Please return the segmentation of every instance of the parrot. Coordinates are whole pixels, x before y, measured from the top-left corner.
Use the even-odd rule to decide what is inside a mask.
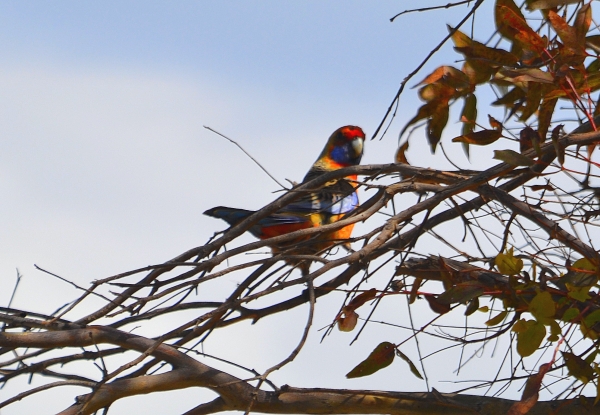
[[[248,231],[254,236],[260,239],[266,239],[282,235],[302,229],[307,229],[337,222],[358,208],[359,204],[357,191],[356,174],[344,178],[332,180],[320,188],[301,197],[268,216],[257,221]],[[308,182],[323,174],[345,167],[359,165],[363,154],[365,134],[359,126],[348,125],[337,129],[332,133],[320,155],[306,174],[301,184]],[[350,239],[354,223],[339,229],[322,234],[305,236],[283,244],[270,246],[274,254],[282,252],[289,255],[315,255],[323,252],[337,243]],[[205,211],[204,215],[221,219],[233,226],[255,213],[255,211],[219,206]],[[304,276],[309,274],[310,260],[285,260],[288,264],[299,267]]]

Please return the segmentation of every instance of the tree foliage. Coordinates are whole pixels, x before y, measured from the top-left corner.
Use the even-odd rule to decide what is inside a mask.
[[[496,32],[485,42],[463,28],[484,0],[469,2],[469,11],[459,26],[447,28],[462,65],[442,65],[420,81],[418,95],[424,102],[403,128],[395,163],[351,167],[335,171],[293,188],[263,209],[204,244],[159,265],[135,270],[93,282],[78,299],[54,315],[4,308],[0,316],[5,325],[0,335],[2,383],[21,377],[42,376],[59,380],[5,400],[0,408],[47,388],[76,385],[90,389],[60,414],[91,414],[129,396],[196,386],[213,390],[219,397],[190,410],[187,415],[232,410],[277,413],[398,413],[418,405],[420,413],[538,413],[597,412],[600,386],[599,344],[600,332],[600,262],[596,218],[600,212],[597,156],[600,88],[600,35],[593,21],[593,2],[558,0],[527,0],[521,7],[510,0],[495,0],[493,17]],[[434,336],[473,355],[499,337],[510,339],[498,372],[452,396],[431,390],[427,393],[409,393],[297,388],[272,384],[268,376],[297,357],[313,327],[317,299],[341,292],[346,294],[325,334],[337,329],[359,337],[379,307],[405,301],[412,307],[425,303],[432,311],[423,325],[406,316],[412,327],[374,344],[372,353],[348,364],[348,378],[369,376],[390,366],[397,356],[416,379],[425,377],[423,356],[411,355],[405,344],[415,338]],[[216,331],[233,330],[243,321],[257,322],[302,306],[309,310],[301,341],[283,361],[261,373],[250,372],[247,379],[240,379],[197,360],[202,343]],[[366,199],[360,209],[336,223],[242,245],[235,240],[257,221],[326,182],[357,173]],[[409,147],[427,146],[434,154],[442,144],[462,147],[469,156],[473,146],[490,146],[495,150],[487,169],[445,171],[407,164]],[[286,252],[250,257],[246,253],[360,222],[364,224],[352,239],[352,252],[336,249],[319,256],[291,257]],[[513,382],[524,386],[520,402],[467,395],[469,388],[487,387],[500,394]],[[225,298],[207,298],[212,283],[235,274],[240,281]],[[132,334],[132,327],[149,327],[162,317],[169,317],[170,326],[158,335]],[[562,382],[553,402],[538,402],[539,393],[555,378]],[[393,118],[392,110],[413,73],[404,81],[375,135]],[[483,126],[480,116],[490,105],[504,109],[502,121],[488,115]],[[447,124],[455,115],[462,124],[460,136],[447,135]],[[289,264],[304,261],[315,261],[306,277]],[[81,362],[101,369],[99,377],[77,371]],[[103,303],[92,312],[81,312],[92,299]],[[104,362],[114,358],[120,365],[109,371]],[[414,131],[423,128],[427,144]],[[136,351],[134,359],[124,358],[126,351]]]

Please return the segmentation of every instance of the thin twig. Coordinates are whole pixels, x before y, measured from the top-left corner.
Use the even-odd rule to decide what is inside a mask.
[[[450,32],[442,41],[429,52],[425,58],[408,76],[403,79],[397,92],[380,123],[374,133],[371,139],[375,139],[391,112],[393,107],[397,104],[407,82],[419,72],[431,58],[454,34],[475,12],[483,2],[483,0],[477,0],[477,2],[469,12]],[[396,114],[395,110],[386,129],[387,130]],[[385,135],[385,130],[383,135]]]
[[[398,17],[402,15],[414,12],[421,12],[433,10],[443,9],[447,9],[452,7],[459,6],[465,4],[471,3],[473,0],[464,0],[454,3],[449,3],[445,5],[435,6],[416,9],[409,9],[399,13],[391,18],[390,17],[390,22],[392,22]]]
[[[235,145],[241,150],[255,163],[274,181],[282,188],[287,190],[287,188],[283,185],[272,175],[252,156],[238,143],[234,140],[213,129],[212,128],[207,126],[203,126],[203,127],[216,134],[224,138],[229,141]]]

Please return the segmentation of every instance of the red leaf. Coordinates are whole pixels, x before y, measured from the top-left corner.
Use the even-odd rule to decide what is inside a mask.
[[[360,294],[353,298],[345,308],[350,310],[354,310],[358,308],[368,301],[374,299],[377,295],[377,290],[374,288],[372,288]]]

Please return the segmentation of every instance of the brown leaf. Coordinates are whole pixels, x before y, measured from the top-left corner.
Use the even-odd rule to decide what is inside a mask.
[[[452,35],[452,41],[454,42],[455,46],[459,48],[470,47],[472,46],[474,41],[465,34],[459,30],[456,30]],[[450,32],[454,29],[452,27],[448,25],[448,29]]]
[[[447,123],[449,115],[449,106],[447,101],[438,103],[434,111],[429,119],[427,123],[427,136],[430,146],[432,153],[434,153],[436,149],[438,143],[441,139],[441,134]]]
[[[353,378],[367,376],[372,374],[390,365],[393,361],[395,354],[395,345],[389,342],[382,342],[375,348],[365,360],[360,363],[346,375],[346,378]]]
[[[436,104],[435,103],[447,101],[451,98],[456,94],[456,89],[448,85],[438,82],[434,83],[428,84],[419,89],[419,94],[420,98],[427,102]]]
[[[499,71],[497,78],[506,81],[513,83],[531,82],[542,83],[546,83],[550,84],[554,83],[554,76],[550,73],[536,68],[514,69],[508,69],[504,68]]]
[[[337,321],[338,329],[343,332],[349,332],[353,330],[356,326],[359,316],[354,310],[344,308],[343,312],[343,316],[338,317]]]
[[[377,289],[372,288],[360,294],[353,298],[345,308],[354,310],[358,308],[368,301],[374,299],[377,295]]]
[[[399,147],[395,155],[395,162],[397,163],[401,163],[410,164],[407,159],[405,154],[409,147],[409,144],[408,139],[405,143],[400,146]]]
[[[418,293],[418,291],[424,279],[420,278],[415,278],[411,288],[411,291],[409,297],[409,304],[413,304],[417,297]]]
[[[476,124],[477,114],[477,97],[473,94],[469,94],[465,97],[465,101],[462,113],[461,114],[461,123],[463,121],[462,134],[465,135],[472,133]],[[469,154],[469,143],[463,143],[463,149],[468,158]]]
[[[576,31],[577,43],[581,45],[585,44],[585,37],[589,29],[591,23],[592,15],[592,10],[589,2],[582,6],[578,11],[574,25],[575,31]]]
[[[524,17],[519,8],[514,2],[513,0],[497,0],[495,4],[495,21],[496,27],[499,33],[504,37],[510,40],[514,41],[515,30],[506,20],[504,16],[506,13],[505,9],[509,9],[520,19],[524,20]]]
[[[530,117],[538,111],[540,103],[542,98],[543,90],[547,89],[543,84],[535,82],[528,82],[529,87],[527,91],[527,97],[525,101],[525,105],[521,112],[521,117],[520,115],[519,120],[523,122],[527,121]]]
[[[542,55],[546,46],[546,41],[535,32],[529,25],[518,8],[513,8],[514,3],[510,0],[498,0],[496,8],[496,23],[501,34],[509,39],[520,43],[525,48],[534,51],[539,55]],[[501,3],[509,3],[513,3],[511,6],[497,5]]]
[[[545,138],[547,135],[548,129],[550,125],[555,106],[556,106],[557,100],[556,98],[552,99],[545,97],[542,102],[539,110],[538,117],[538,132],[541,137]]]
[[[475,132],[468,134],[459,136],[452,139],[453,142],[460,142],[477,145],[487,145],[492,143],[499,139],[502,135],[502,131],[498,130],[484,130]]]
[[[539,148],[539,145],[541,141],[540,137],[537,131],[534,130],[530,127],[526,127],[521,130],[519,134],[520,152],[523,153],[530,149],[535,147]]]
[[[462,71],[468,78],[471,85],[474,85],[487,82],[493,73],[497,70],[498,64],[489,62],[485,59],[467,58],[463,66]],[[484,55],[481,48],[487,48],[486,46],[469,38],[467,35],[459,31],[455,31],[452,36],[453,41],[457,50],[462,52],[466,55],[469,53]],[[449,30],[453,29],[449,26],[448,26]]]
[[[502,130],[503,126],[501,122],[495,119],[495,118],[488,114],[488,121],[490,125],[490,126],[496,130]]]
[[[494,67],[499,67],[504,65],[508,66],[512,66],[517,64],[519,60],[517,56],[509,52],[502,49],[490,48],[478,42],[472,41],[475,43],[471,46],[457,47],[453,48],[471,60],[476,60]]]
[[[434,295],[425,295],[425,299],[428,301],[429,305],[432,310],[433,311],[438,314],[444,314],[449,312],[451,308],[451,306],[447,303],[439,301]]]
[[[564,125],[560,124],[553,129],[551,136],[555,152],[558,160],[562,167],[564,163],[565,155],[565,148],[559,141],[560,132]]]
[[[394,280],[390,283],[390,289],[395,292],[398,292],[405,288],[405,285],[403,281],[398,279]]]
[[[457,91],[453,88],[439,83],[433,83],[422,87],[419,91],[420,97],[428,103],[420,107],[416,115],[405,125],[400,134],[402,136],[407,129],[412,125],[423,119],[428,119],[427,124],[427,136],[429,140],[432,151],[434,153],[437,144],[441,138],[441,134],[447,123],[449,111],[449,101]]]
[[[492,66],[515,66],[519,61],[519,57],[503,49],[489,47],[481,43],[470,38],[462,32],[458,30],[453,34],[452,39],[455,45],[455,49],[462,54],[468,59],[473,60],[477,60]],[[452,27],[448,26],[449,30],[453,30]]]
[[[574,49],[578,47],[577,36],[576,31],[574,27],[569,26],[565,19],[564,19],[558,14],[553,10],[548,10],[548,19],[551,24],[562,41],[566,47]]]
[[[551,364],[547,363],[541,365],[537,374],[531,375],[528,379],[520,401],[514,403],[506,414],[509,415],[524,415],[528,413],[538,401],[539,396],[539,392],[542,382],[544,376],[551,367]]]
[[[561,6],[570,4],[579,3],[581,0],[534,0],[527,5],[527,9],[532,10],[530,11],[537,10],[541,10],[550,9]]]
[[[600,35],[594,35],[586,37],[585,41],[587,46],[597,51],[600,50]]]
[[[485,83],[489,81],[492,75],[496,72],[496,68],[491,67],[491,66],[484,62],[478,61],[479,60],[467,59],[463,65],[462,70],[468,77],[472,85],[475,85]]]
[[[576,71],[571,71],[569,74],[575,82],[576,90],[577,95],[595,91],[600,89],[600,72],[587,73],[586,77],[582,77],[580,73]],[[574,94],[571,88],[565,87],[558,87],[545,94],[544,99],[547,100],[555,98],[568,98]]]
[[[464,105],[463,110],[461,114],[461,122],[463,122],[462,133],[463,135],[467,134],[472,133],[474,128],[476,124],[477,112],[477,97],[473,94],[467,94],[464,99]]]
[[[514,105],[514,103],[519,101],[524,98],[525,98],[526,94],[524,90],[519,87],[513,87],[510,91],[500,98],[492,103],[492,105],[496,106],[500,105],[510,107]]]
[[[553,191],[554,189],[554,187],[552,185],[548,184],[544,185],[535,185],[527,186],[533,191],[541,191],[539,190]]]
[[[440,66],[417,85],[431,84],[440,81],[446,85],[450,86],[454,88],[468,88],[470,85],[469,78],[461,71],[451,66]]]

